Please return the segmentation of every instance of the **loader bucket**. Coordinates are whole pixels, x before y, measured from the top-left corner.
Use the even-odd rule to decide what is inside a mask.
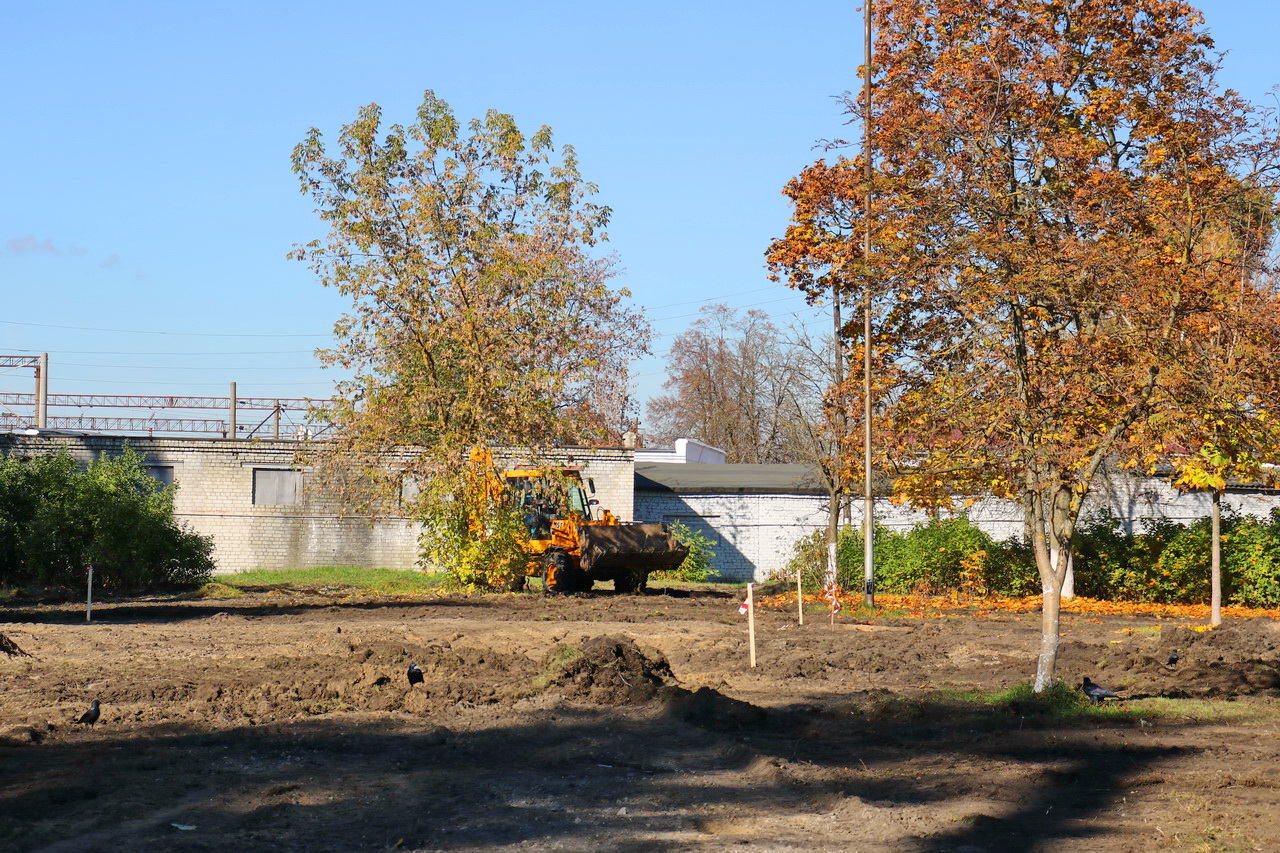
[[[582,569],[595,579],[602,579],[620,570],[637,569],[653,570],[674,569],[682,563],[688,551],[663,523],[642,524],[590,524],[579,527],[580,562]]]

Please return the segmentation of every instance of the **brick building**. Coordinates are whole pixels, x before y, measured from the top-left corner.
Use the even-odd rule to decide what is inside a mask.
[[[679,521],[710,539],[716,551],[714,568],[723,580],[760,581],[789,564],[798,539],[827,526],[829,500],[823,483],[813,470],[801,465],[691,464],[655,462],[636,464],[635,518],[640,521],[661,522]],[[1107,509],[1132,532],[1147,518],[1163,518],[1185,524],[1210,514],[1209,493],[1183,493],[1171,488],[1167,479],[1138,477],[1121,472],[1103,472],[1086,501],[1086,512]],[[991,498],[977,501],[966,510],[971,521],[999,541],[1023,533],[1023,508],[1013,501]],[[1240,486],[1229,488],[1222,504],[1241,513],[1264,517],[1280,504],[1276,490]],[[927,513],[894,503],[887,496],[875,498],[876,522],[892,530],[903,530],[928,519]],[[862,525],[862,499],[854,499],[842,524]]]
[[[300,443],[294,440],[145,437],[43,433],[35,435],[14,434],[0,435],[0,450],[23,455],[67,452],[84,463],[98,454],[118,455],[126,443],[139,453],[150,474],[164,483],[176,483],[175,513],[178,520],[200,534],[212,537],[218,573],[232,573],[252,569],[286,569],[333,565],[357,565],[412,569],[418,557],[418,526],[403,516],[391,515],[377,519],[347,515],[294,462]],[[628,521],[633,515],[633,466],[631,449],[561,448],[554,456],[556,463],[583,467],[583,478],[592,478],[600,505]]]
[[[99,453],[118,454],[126,442],[140,454],[153,478],[176,485],[175,510],[178,521],[213,539],[218,573],[344,564],[413,569],[418,555],[418,526],[403,516],[391,515],[374,520],[345,514],[295,463],[298,440],[134,437],[43,432],[36,435],[0,433],[0,450],[26,455],[64,451],[85,462]],[[561,448],[555,463],[581,467],[597,488],[593,497],[623,520],[681,522],[708,537],[716,548],[715,569],[722,580],[761,580],[787,565],[798,539],[826,526],[828,499],[820,479],[804,466],[657,462],[637,463],[632,448]],[[1174,491],[1165,480],[1116,473],[1100,478],[1090,496],[1089,509],[1107,508],[1133,530],[1144,518],[1166,518],[1183,524],[1209,514],[1209,495]],[[968,517],[998,540],[1022,533],[1022,508],[1007,500],[985,499],[968,508]],[[1238,512],[1263,517],[1280,504],[1274,490],[1231,488],[1222,502]],[[887,497],[876,499],[877,522],[899,531],[928,518],[924,513],[893,504]],[[861,500],[854,500],[845,523],[861,525]]]

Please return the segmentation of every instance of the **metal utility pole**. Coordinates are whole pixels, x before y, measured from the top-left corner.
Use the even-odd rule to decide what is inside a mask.
[[[847,429],[844,404],[837,396],[836,407],[836,426],[831,448],[830,471],[827,478],[829,491],[826,570],[823,587],[824,594],[831,596],[832,620],[834,618],[838,581],[838,546],[840,499],[842,489],[840,443]],[[832,351],[832,379],[836,387],[842,386],[845,375],[845,357],[841,339],[842,327],[840,291],[837,284],[832,284],[833,324]]]
[[[872,305],[870,279],[868,275],[864,280],[863,320],[864,362],[863,390],[864,454],[864,552],[865,607],[874,608],[875,581],[874,570],[874,500],[872,470]],[[871,229],[872,163],[871,128],[871,77],[873,61],[872,18],[872,0],[864,0],[864,132],[863,151],[865,184],[864,191],[864,263],[869,272],[869,260],[872,249]]]
[[[48,381],[48,353],[41,353],[36,369],[36,396],[35,417],[37,429],[45,429],[47,425]]]

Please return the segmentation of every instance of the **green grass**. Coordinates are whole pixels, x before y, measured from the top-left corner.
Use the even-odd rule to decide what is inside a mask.
[[[544,690],[562,676],[564,672],[578,660],[585,656],[581,649],[570,645],[562,644],[555,648],[548,661],[545,671],[533,680],[533,687],[538,690]]]
[[[1059,681],[1040,695],[1032,693],[1032,682],[1028,680],[1002,690],[941,690],[913,700],[922,711],[932,711],[941,716],[956,712],[999,717],[1009,715],[1057,720],[1090,719],[1105,721],[1136,723],[1160,719],[1200,722],[1229,722],[1242,724],[1274,722],[1280,717],[1280,701],[1254,697],[1248,702],[1151,697],[1142,699],[1092,703],[1073,685]]]
[[[416,594],[438,591],[445,581],[444,575],[405,570],[351,566],[326,566],[308,569],[286,570],[258,570],[216,577],[215,584],[242,591],[260,591],[270,589],[347,589],[387,595]]]
[[[202,585],[194,594],[196,598],[209,599],[226,599],[244,597],[245,591],[218,581],[212,581]]]

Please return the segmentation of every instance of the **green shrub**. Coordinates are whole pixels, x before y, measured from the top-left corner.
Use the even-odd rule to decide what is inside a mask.
[[[1148,580],[1158,574],[1157,563],[1166,546],[1182,533],[1184,527],[1166,519],[1144,519],[1136,533],[1125,530],[1120,519],[1108,511],[1089,514],[1079,523],[1073,543],[1073,567],[1076,594],[1092,598],[1122,600],[1156,600],[1144,597],[1144,591],[1151,589]]]
[[[816,530],[798,540],[794,546],[794,554],[785,571],[794,578],[795,571],[800,571],[803,588],[810,592],[818,592],[824,587],[827,563],[827,534],[825,530]],[[863,547],[861,531],[847,526],[839,529],[837,549],[837,580],[842,589],[861,588],[863,584]],[[880,542],[885,531],[878,527],[876,533],[876,543]]]
[[[1167,603],[1204,603],[1209,601],[1211,578],[1212,520],[1206,516],[1185,527],[1163,521],[1157,536],[1147,533],[1146,553],[1158,552],[1156,559],[1136,561],[1125,571],[1118,573],[1117,594],[1133,600]],[[1280,513],[1273,510],[1267,520],[1240,514],[1224,506],[1221,521],[1221,570],[1224,602],[1253,607],[1280,607]]]
[[[519,514],[504,501],[494,499],[481,478],[448,478],[441,476],[432,482],[417,505],[415,514],[422,527],[420,538],[420,563],[425,570],[446,573],[451,585],[468,591],[509,590],[522,588],[530,559],[523,548],[529,534]]]
[[[688,549],[688,553],[681,565],[674,569],[660,571],[652,573],[652,577],[659,579],[676,580],[697,583],[705,582],[715,574],[712,566],[715,554],[713,541],[677,520],[668,524],[671,533]]]
[[[1041,584],[1032,545],[1025,538],[1011,537],[992,546],[985,562],[985,574],[988,591],[994,594],[1017,597],[1036,595],[1041,592]]]
[[[1280,606],[1280,510],[1273,509],[1266,521],[1259,521],[1250,531],[1250,536],[1240,536],[1233,544],[1233,550],[1240,555],[1232,564],[1233,591],[1229,598],[1230,603],[1256,607],[1275,608]]]
[[[974,592],[989,592],[1010,595],[1022,595],[1038,592],[1039,583],[1029,546],[1015,540],[998,544],[964,516],[922,522],[905,531],[894,532],[878,524],[875,529],[876,585],[880,591],[903,594],[923,589],[942,591],[964,587]],[[801,571],[804,588],[810,591],[820,591],[825,579],[827,552],[825,530],[817,530],[799,540],[786,571],[790,574]],[[863,585],[863,540],[860,528],[845,527],[840,530],[837,549],[838,581],[844,589],[860,589]]]
[[[1085,517],[1078,527],[1073,543],[1073,567],[1076,595],[1099,599],[1161,603],[1206,603],[1210,598],[1211,520],[1205,517],[1185,526],[1166,519],[1144,519],[1137,532],[1126,531],[1118,517],[1104,511]],[[995,542],[964,517],[926,521],[898,533],[876,527],[876,581],[881,592],[904,594],[922,590],[941,592],[962,588],[969,593],[1020,596],[1039,594],[1041,586],[1031,544],[1021,537]],[[1280,607],[1280,510],[1273,510],[1266,521],[1224,509],[1222,521],[1222,569],[1224,602],[1253,607]],[[826,531],[817,530],[798,541],[787,572],[801,571],[806,590],[821,589],[826,565]],[[842,528],[838,545],[839,581],[846,590],[862,587],[862,539],[859,529]]]
[[[165,487],[145,473],[138,454],[127,446],[118,457],[98,456],[82,471],[67,453],[27,458],[0,454],[0,584],[80,586],[91,564],[94,568],[95,585],[106,589],[131,590],[200,585],[213,571],[212,541],[181,527],[173,516],[174,486]]]
[[[971,523],[966,516],[961,515],[953,518],[934,519],[916,524],[906,532],[890,534],[877,548],[880,557],[877,561],[878,587],[886,592],[903,593],[927,589],[936,591],[958,589],[962,586],[962,562],[980,552],[988,554],[995,544],[990,536]],[[987,587],[984,576],[982,586]]]

